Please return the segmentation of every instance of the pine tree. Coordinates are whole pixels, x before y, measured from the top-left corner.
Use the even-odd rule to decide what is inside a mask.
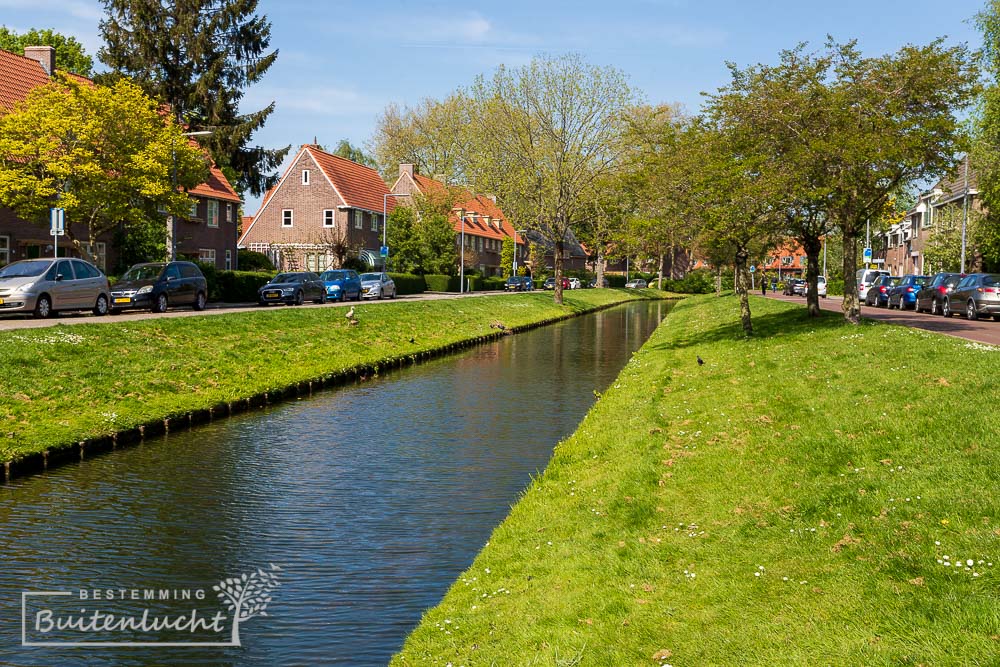
[[[252,135],[261,128],[274,109],[274,103],[254,113],[239,114],[239,104],[246,88],[260,80],[276,59],[278,51],[267,52],[270,41],[270,23],[265,16],[256,16],[258,0],[103,0],[107,15],[100,25],[105,43],[97,55],[116,73],[132,78],[151,96],[169,105],[178,120],[193,130],[212,130],[214,134],[205,141],[218,165],[232,178],[237,189],[259,195],[277,181],[276,170],[290,148],[274,150],[249,145]]]

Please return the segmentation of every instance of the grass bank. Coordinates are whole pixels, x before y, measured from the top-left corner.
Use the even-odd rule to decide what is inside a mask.
[[[754,340],[740,338],[736,300],[704,296],[681,302],[588,415],[575,435],[559,445],[549,466],[532,484],[474,562],[411,635],[393,664],[514,665],[987,665],[1000,661],[1000,516],[998,510],[1000,420],[994,415],[1000,349],[899,327],[868,323],[852,328],[837,313],[810,320],[802,307],[754,297]]]
[[[172,417],[246,400],[266,392],[278,392],[305,382],[396,360],[409,360],[460,343],[499,333],[490,325],[498,321],[510,330],[630,300],[657,296],[652,291],[588,290],[565,293],[565,306],[553,305],[551,294],[521,294],[446,300],[355,305],[357,325],[347,323],[344,308],[271,309],[233,314],[16,330],[0,333],[0,462],[18,461],[30,455],[73,447],[79,442],[125,432]]]

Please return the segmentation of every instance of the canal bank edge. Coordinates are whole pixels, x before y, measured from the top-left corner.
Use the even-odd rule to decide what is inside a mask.
[[[3,481],[38,473],[69,463],[83,461],[91,456],[140,443],[146,439],[182,430],[223,418],[309,395],[317,391],[368,379],[383,371],[404,367],[513,334],[637,300],[674,298],[678,296],[651,290],[630,291],[616,290],[589,290],[581,293],[567,293],[567,304],[561,308],[564,312],[554,316],[548,315],[507,326],[498,320],[490,321],[489,328],[478,326],[475,331],[460,331],[445,343],[405,353],[378,357],[348,366],[332,369],[328,372],[300,379],[281,386],[219,402],[164,414],[127,427],[80,439],[68,440],[39,451],[11,457],[3,461]],[[400,303],[382,306],[388,312],[389,308],[418,308],[418,304]],[[464,307],[470,307],[473,302],[499,297],[485,296],[462,300]],[[30,330],[11,334],[18,338],[51,330]],[[337,317],[338,323],[343,314],[340,309],[319,309]],[[283,313],[295,312],[288,309],[256,314],[279,316]],[[217,315],[213,318],[239,318],[241,314]],[[550,298],[539,294],[544,298],[540,306],[552,306]],[[507,295],[498,298],[518,298],[522,295]],[[610,300],[594,299],[605,295],[611,296]],[[116,325],[102,324],[90,326],[110,327]],[[190,322],[199,318],[183,318]],[[538,308],[542,312],[548,312],[547,308]]]
[[[715,664],[966,664],[996,654],[1000,625],[995,613],[995,594],[1000,577],[996,538],[999,533],[1000,422],[975,418],[979,406],[955,399],[987,391],[1000,359],[996,349],[907,328],[870,323],[852,327],[835,313],[812,319],[801,307],[753,298],[755,338],[745,340],[739,329],[738,302],[733,298],[695,297],[679,303],[553,457],[437,606],[427,611],[391,664],[578,664],[582,665]],[[908,378],[905,403],[884,406],[879,399],[899,391],[899,371]],[[896,372],[877,373],[873,361],[888,358]],[[942,403],[952,410],[948,425],[938,419]]]

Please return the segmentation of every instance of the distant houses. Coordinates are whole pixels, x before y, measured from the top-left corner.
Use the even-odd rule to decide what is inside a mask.
[[[237,268],[237,236],[241,199],[218,167],[212,163],[208,180],[188,192],[193,200],[190,214],[177,221],[175,239],[178,256],[196,259],[222,269]],[[24,56],[0,49],[0,114],[8,113],[34,89],[48,83],[55,71],[55,48],[46,46],[26,47]],[[46,226],[20,219],[12,210],[0,207],[0,266],[15,260],[53,255],[53,245]],[[76,236],[84,241],[90,254],[101,269],[111,271],[117,266],[119,255],[113,232],[95,239],[87,238],[87,227],[69,219]],[[73,249],[60,245],[60,255],[76,253]],[[90,83],[89,79],[70,74],[75,79]]]

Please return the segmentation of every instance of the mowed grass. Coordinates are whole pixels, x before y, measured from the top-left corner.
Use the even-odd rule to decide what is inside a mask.
[[[657,296],[656,292],[606,289],[565,292],[565,306],[554,306],[551,293],[517,294],[446,300],[354,305],[359,324],[349,325],[343,308],[271,308],[247,313],[68,326],[0,332],[0,462],[128,429],[150,421],[245,398],[352,368],[416,354],[496,332],[490,325],[498,321],[510,329],[633,299]]]
[[[997,484],[1000,473],[997,378],[1000,373],[1000,349],[899,327],[868,323],[850,327],[836,313],[810,320],[802,307],[753,298],[755,339],[740,336],[736,299],[707,296],[681,301],[588,415],[575,435],[559,445],[549,466],[531,485],[473,563],[411,635],[393,664],[480,665],[1000,665],[1000,521]]]

